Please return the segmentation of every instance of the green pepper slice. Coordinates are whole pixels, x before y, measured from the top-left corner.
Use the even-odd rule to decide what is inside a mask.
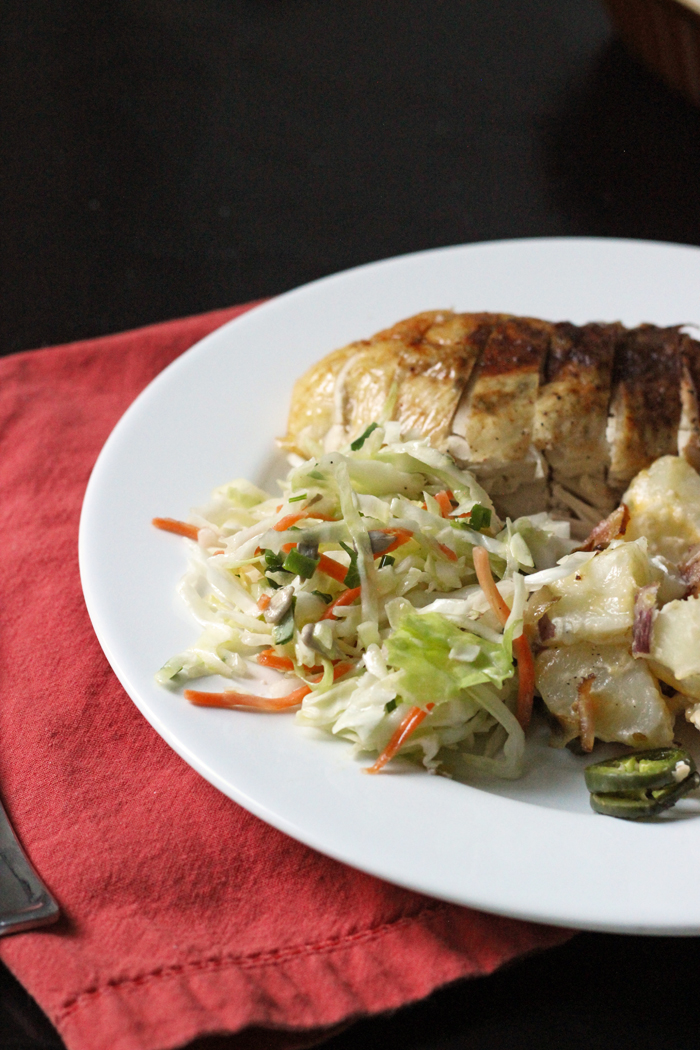
[[[690,753],[684,749],[676,747],[666,747],[632,753],[589,765],[585,770],[585,780],[589,792],[597,794],[608,793],[616,794],[630,792],[646,791],[679,784],[696,772],[696,765]]]
[[[653,817],[670,808],[686,793],[700,786],[700,774],[694,772],[681,781],[656,789],[640,790],[635,792],[617,793],[591,793],[590,804],[594,811],[601,814],[624,819],[635,820]]]

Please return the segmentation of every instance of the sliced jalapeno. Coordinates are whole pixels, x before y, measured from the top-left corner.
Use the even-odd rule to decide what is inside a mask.
[[[681,783],[696,771],[696,765],[690,753],[679,747],[667,747],[632,753],[589,765],[585,770],[585,779],[588,790],[596,794],[647,791]]]
[[[635,820],[653,817],[672,806],[686,793],[700,786],[700,776],[696,771],[682,780],[660,788],[618,793],[611,792],[603,793],[592,793],[590,797],[591,808],[601,814],[624,819]]]

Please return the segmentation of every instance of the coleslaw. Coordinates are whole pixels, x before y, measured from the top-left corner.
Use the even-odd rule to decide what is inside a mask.
[[[344,449],[303,460],[296,456],[276,498],[240,478],[215,490],[209,503],[193,513],[188,524],[157,518],[155,524],[190,538],[190,566],[178,590],[203,631],[195,643],[162,666],[156,680],[171,687],[214,674],[230,680],[231,688],[215,694],[188,689],[184,696],[199,705],[276,711],[296,709],[296,723],[351,740],[357,751],[379,755],[371,769],[375,772],[398,753],[420,761],[429,771],[479,770],[511,779],[522,774],[525,733],[534,687],[532,657],[523,630],[527,574],[546,572],[573,549],[568,525],[544,513],[502,524],[488,495],[473,476],[415,434],[401,434],[397,423],[374,424]]]

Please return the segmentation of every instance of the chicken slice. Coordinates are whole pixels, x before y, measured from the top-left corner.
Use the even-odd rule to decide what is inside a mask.
[[[589,324],[579,327],[563,321],[555,325],[545,367],[543,384],[536,402],[533,435],[534,445],[544,456],[550,469],[555,503],[562,503],[570,510],[577,508],[580,501],[591,507],[590,520],[598,520],[610,512],[616,503],[616,494],[607,488],[606,477],[610,460],[606,437],[606,430],[615,344],[625,330],[618,324]]]
[[[549,344],[553,325],[530,318],[507,317],[497,322],[490,332],[480,363],[456,413],[452,426],[453,432],[464,439],[468,447],[470,463],[514,463],[525,459],[531,447],[535,405],[540,381],[540,373]]]
[[[473,471],[495,500],[499,514],[515,517],[544,508],[546,500],[546,476],[541,458],[532,444],[534,413],[542,369],[553,328],[548,322],[501,315],[493,326],[483,351],[480,363],[465,391],[454,418],[447,448],[460,463]]]
[[[607,483],[614,489],[622,489],[635,475],[661,456],[677,453],[679,427],[681,419],[681,334],[677,328],[661,328],[646,324],[627,332],[617,344],[613,370],[612,394],[608,427],[608,440],[610,447],[610,466]]]
[[[680,347],[681,367],[681,416],[678,435],[678,451],[696,470],[700,470],[700,344],[685,333],[681,333]]]
[[[403,343],[398,365],[399,392],[394,418],[400,421],[404,429],[415,429],[421,432],[437,447],[444,450],[452,427],[452,421],[462,394],[480,358],[496,318],[488,314],[445,314],[436,319],[418,344]]]
[[[289,411],[286,436],[279,441],[282,447],[306,457],[319,454],[323,449],[326,436],[334,425],[335,411],[335,392],[339,377],[354,357],[370,344],[367,340],[351,344],[333,352],[316,363],[295,382]]]
[[[311,369],[295,383],[286,437],[282,443],[288,448],[307,455],[320,446],[328,450],[337,448],[355,437],[380,416],[390,396],[396,397],[392,418],[399,420],[404,430],[417,429],[438,448],[444,449],[457,405],[493,324],[491,314],[456,314],[450,311],[430,311],[407,319],[367,340],[353,344],[329,355]]]

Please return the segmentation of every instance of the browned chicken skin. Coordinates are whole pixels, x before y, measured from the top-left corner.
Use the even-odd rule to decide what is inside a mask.
[[[545,509],[556,510],[580,522],[582,532],[611,511],[631,478],[661,455],[680,452],[696,467],[700,466],[700,344],[676,327],[660,328],[649,324],[626,330],[620,323],[576,325],[498,314],[461,314],[446,310],[421,313],[371,337],[334,352],[312,367],[295,385],[284,446],[305,456],[340,447],[357,436],[390,405],[392,418],[401,422],[403,431],[416,430],[477,474],[503,513],[518,514]]]

